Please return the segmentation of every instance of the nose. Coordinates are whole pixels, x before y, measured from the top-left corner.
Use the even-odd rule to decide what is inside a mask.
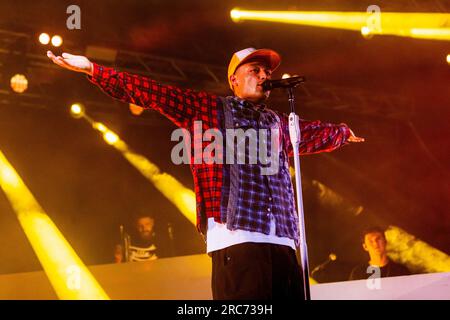
[[[270,78],[270,77],[266,71],[262,69],[263,70],[260,70],[259,74],[259,78],[262,80],[266,80],[266,79]]]

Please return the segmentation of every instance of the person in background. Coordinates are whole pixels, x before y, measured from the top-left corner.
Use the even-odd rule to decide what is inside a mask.
[[[133,227],[134,229],[131,235],[125,234],[125,237],[128,237],[129,241],[128,246],[128,261],[138,262],[139,261],[149,261],[159,259],[161,252],[161,250],[155,230],[155,219],[151,216],[147,214],[142,214],[135,217],[133,223]],[[125,262],[125,243],[115,245],[114,256],[114,261],[117,263]]]
[[[362,236],[362,246],[369,256],[369,260],[365,263],[355,266],[351,272],[349,280],[355,280],[366,279],[373,275],[373,271],[370,270],[369,267],[378,267],[380,271],[379,273],[380,277],[390,277],[410,275],[410,271],[404,266],[394,262],[388,258],[386,249],[387,241],[383,229],[376,227],[370,227],[363,231]]]

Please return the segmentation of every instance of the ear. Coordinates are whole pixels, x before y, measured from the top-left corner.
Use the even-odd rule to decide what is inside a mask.
[[[238,84],[237,78],[235,74],[234,74],[230,76],[230,81],[233,87],[237,86]]]
[[[365,251],[369,251],[367,246],[364,242],[362,245],[362,246]]]

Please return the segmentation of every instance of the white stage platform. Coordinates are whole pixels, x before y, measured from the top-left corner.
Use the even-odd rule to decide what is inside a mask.
[[[210,286],[211,278],[211,258],[205,254],[162,259],[148,262],[100,265],[89,267],[90,270],[111,299],[180,300],[207,300],[212,299]],[[365,280],[311,285],[311,295],[313,300],[349,300],[360,299],[364,300],[395,299],[443,299],[450,300],[450,273],[434,273],[381,279],[380,289],[369,289]],[[33,299],[58,299],[44,272],[36,272],[0,275],[0,300],[18,299],[22,300]]]

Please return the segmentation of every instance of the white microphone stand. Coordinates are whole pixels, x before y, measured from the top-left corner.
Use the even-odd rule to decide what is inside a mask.
[[[305,229],[303,203],[302,190],[300,161],[299,146],[301,139],[301,135],[298,115],[295,112],[295,107],[293,87],[287,88],[290,106],[289,127],[290,138],[293,149],[295,174],[296,196],[298,212],[298,216],[300,236],[299,246],[301,261],[302,272],[304,292],[305,300],[311,300],[310,292],[309,273],[309,268],[307,247]]]

